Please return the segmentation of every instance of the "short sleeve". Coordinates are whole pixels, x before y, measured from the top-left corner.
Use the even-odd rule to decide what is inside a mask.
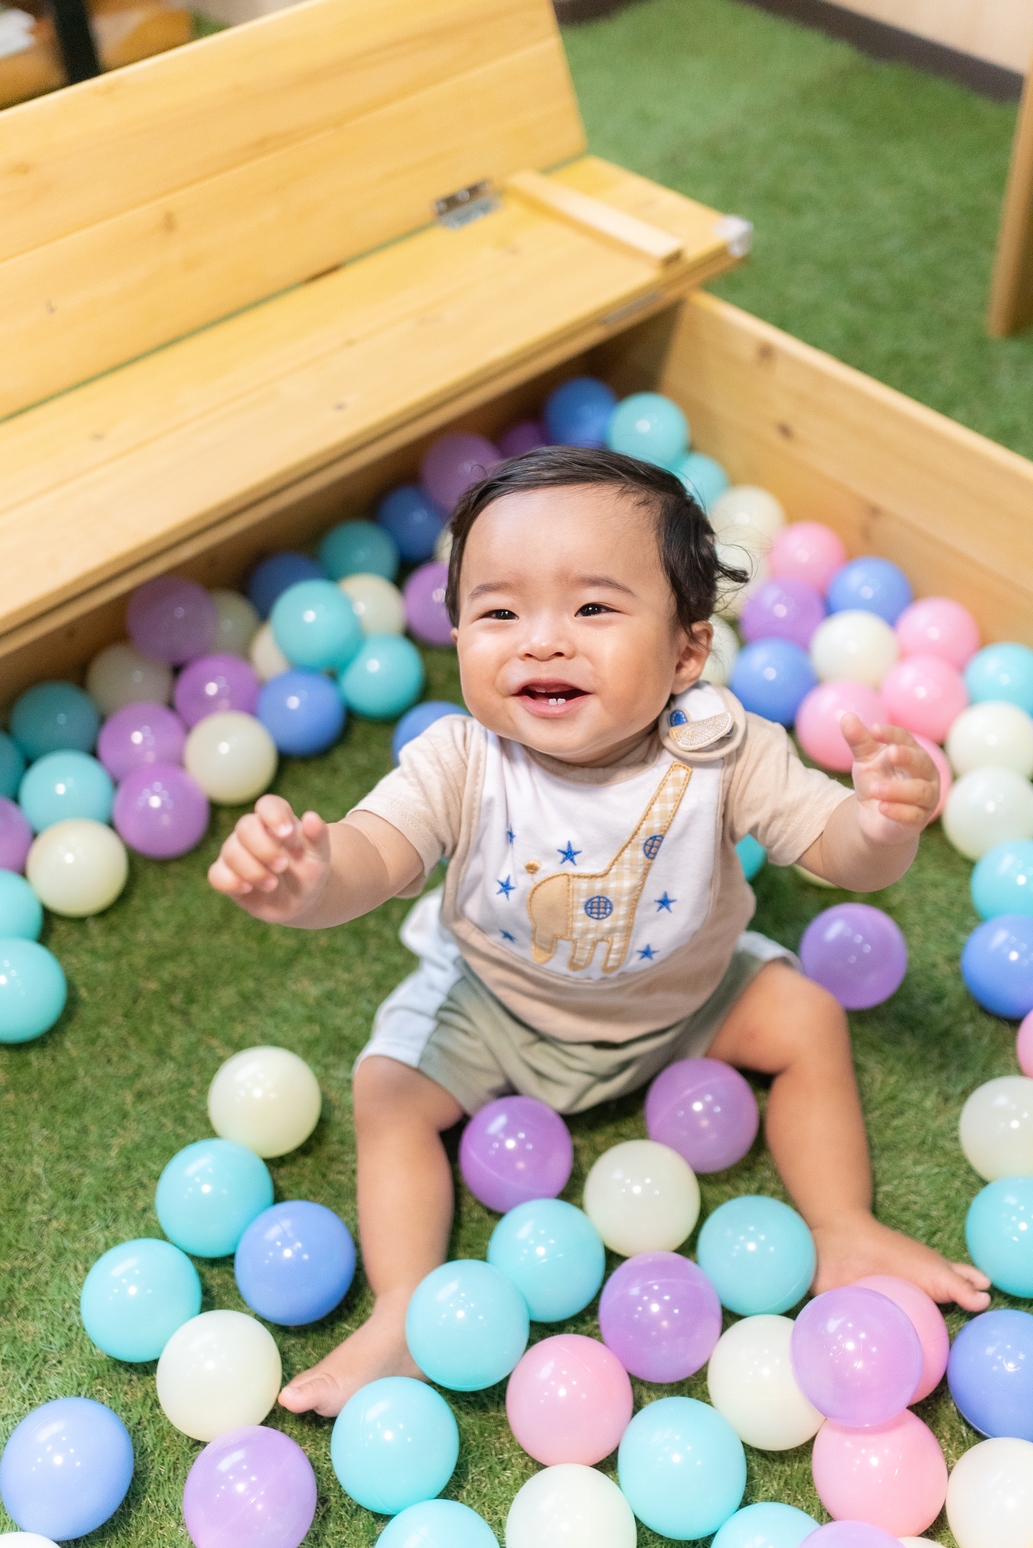
[[[463,799],[470,753],[470,739],[478,728],[470,717],[457,714],[442,717],[402,748],[399,766],[384,777],[352,810],[371,812],[391,824],[407,838],[422,858],[425,878],[439,861],[450,857],[458,844]]]
[[[852,796],[852,791],[819,770],[805,767],[784,728],[750,713],[746,714],[746,732],[733,770],[726,813],[734,843],[749,833],[767,849],[769,859],[776,865],[793,865],[823,831],[835,807]]]

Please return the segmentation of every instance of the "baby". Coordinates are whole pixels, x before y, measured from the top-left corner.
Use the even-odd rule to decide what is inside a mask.
[[[394,896],[415,897],[439,860],[449,860],[444,890],[421,899],[402,932],[422,964],[381,1006],[354,1073],[358,1211],[364,1268],[376,1302],[369,1320],[312,1370],[294,1378],[279,1397],[286,1408],[334,1416],[357,1388],[385,1374],[419,1375],[405,1345],[404,1317],[412,1289],[447,1255],[453,1206],[452,1175],[440,1134],[497,1097],[517,1090],[570,1114],[641,1087],[672,1060],[705,1055],[770,1076],[765,1137],[790,1194],[816,1238],[816,1292],[874,1273],[898,1275],[975,1313],[988,1305],[988,1279],[874,1220],[869,1160],[845,1016],[835,999],[803,976],[793,955],[747,927],[755,906],[733,846],[753,833],[776,866],[797,862],[838,886],[861,893],[885,887],[907,871],[939,796],[935,765],[907,732],[845,716],[841,727],[853,753],[853,792],[800,762],[784,729],[746,712],[729,692],[703,681],[717,588],[735,577],[718,562],[708,521],[672,473],[608,452],[552,446],[504,463],[463,497],[455,513],[447,598],[469,716],[444,717],[404,748],[399,766],[338,824],[267,794],[237,825],[210,871],[210,883],[260,920],[316,930],[343,924]]]

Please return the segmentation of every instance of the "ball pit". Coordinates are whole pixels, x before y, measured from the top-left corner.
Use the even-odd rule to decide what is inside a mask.
[[[287,1154],[305,1142],[318,1124],[322,1100],[318,1081],[309,1066],[290,1050],[273,1046],[262,1046],[237,1052],[220,1067],[209,1087],[207,1106],[212,1127],[221,1138],[243,1146],[262,1157],[271,1158]]]
[[[667,1146],[648,1140],[631,1140],[611,1148],[593,1164],[584,1187],[584,1208],[607,1247],[627,1258],[639,1253],[676,1249],[691,1235],[700,1211],[700,1192],[694,1173],[681,1156]]]
[[[141,701],[131,703],[114,712],[104,723],[98,739],[97,756],[110,776],[117,781],[124,779],[135,768],[156,763],[177,765],[181,763],[188,730],[179,714],[162,703]]]
[[[951,1396],[964,1419],[984,1436],[1018,1438],[1033,1443],[1033,1317],[1025,1311],[998,1309],[981,1313],[961,1329],[951,1349],[947,1375]]]
[[[607,1280],[599,1304],[599,1327],[604,1342],[631,1375],[655,1383],[680,1381],[697,1372],[710,1358],[721,1333],[721,1311],[717,1293],[708,1278],[692,1261],[676,1252],[644,1252],[628,1258]]]
[[[560,1116],[533,1098],[512,1095],[487,1104],[467,1124],[460,1143],[459,1160],[464,1181],[475,1197],[489,1208],[504,1213],[524,1202],[558,1195],[567,1184],[573,1164],[573,1146],[570,1133]]]
[[[256,1217],[245,1230],[236,1249],[234,1266],[237,1285],[247,1305],[266,1321],[292,1328],[317,1322],[335,1309],[346,1296],[354,1275],[356,1256],[351,1234],[337,1215],[318,1203],[296,1200],[276,1204]]]
[[[91,661],[85,679],[86,691],[102,715],[106,717],[132,703],[145,702],[167,705],[172,698],[173,672],[167,663],[156,661],[144,654],[127,640],[104,647]]]
[[[512,1371],[526,1348],[529,1332],[528,1306],[517,1288],[497,1268],[478,1260],[456,1260],[442,1265],[427,1275],[410,1297],[405,1326],[408,1349],[419,1368],[436,1384],[456,1391],[475,1391],[494,1385]]]
[[[591,1544],[593,1548],[636,1548],[637,1532],[633,1512],[621,1490],[607,1477],[596,1469],[578,1464],[561,1464],[534,1474],[518,1491],[508,1512],[505,1534],[505,1548],[568,1548],[572,1544]]]
[[[720,1204],[705,1220],[697,1241],[697,1262],[716,1289],[722,1305],[742,1316],[783,1313],[803,1298],[814,1276],[816,1256],[812,1234],[799,1214],[781,1201],[760,1195],[743,1195]]]
[[[895,1418],[913,1399],[922,1375],[923,1359],[920,1338],[907,1314],[894,1302],[874,1290],[852,1286],[820,1293],[802,1309],[794,1325],[789,1347],[795,1376],[802,1392],[819,1412],[845,1426],[860,1428],[881,1425]]]
[[[102,912],[120,896],[128,878],[128,860],[122,839],[103,823],[83,818],[58,821],[36,837],[26,859],[26,876],[44,907],[64,917],[82,918]]]
[[[652,1082],[647,1093],[644,1117],[649,1138],[676,1150],[697,1174],[721,1171],[736,1164],[750,1150],[759,1129],[759,1114],[755,1097],[747,1081],[736,1069],[718,1060],[701,1058],[677,1061],[666,1068]]]
[[[273,1183],[264,1161],[242,1145],[219,1138],[198,1141],[179,1151],[165,1167],[156,1186],[155,1207],[162,1229],[174,1244],[193,1256],[214,1259],[234,1253],[248,1224],[273,1204]]]
[[[345,1492],[367,1509],[391,1516],[438,1495],[452,1476],[459,1453],[459,1435],[455,1419],[446,1401],[426,1384],[408,1377],[388,1377],[372,1382],[353,1395],[337,1417],[331,1434],[331,1459],[336,1476]]]
[[[744,1442],[760,1450],[777,1452],[793,1449],[815,1436],[825,1419],[800,1390],[793,1372],[789,1348],[794,1322],[780,1315],[763,1314],[744,1317],[722,1334],[710,1357],[707,1375],[710,1400]]]
[[[134,1474],[133,1445],[123,1422],[108,1406],[82,1396],[56,1398],[31,1411],[14,1429],[0,1459],[0,1497],[9,1516],[23,1531],[63,1541],[88,1535],[110,1519],[124,1499]]]
[[[210,817],[208,800],[197,782],[183,769],[168,763],[143,764],[130,771],[119,786],[115,797],[113,819],[115,829],[129,848],[149,858],[164,860],[180,856],[195,848],[206,832]]]
[[[881,1003],[898,990],[907,972],[907,947],[902,933],[894,921],[883,911],[866,904],[847,903],[836,905],[820,914],[807,926],[798,949],[805,973],[829,992],[848,1010],[866,1009]]]
[[[260,1425],[274,1405],[281,1381],[280,1354],[270,1332],[254,1318],[230,1309],[204,1312],[179,1327],[167,1341],[157,1364],[156,1381],[158,1400],[171,1425],[192,1438],[206,1442],[244,1426]]]
[[[837,1520],[858,1520],[883,1529],[894,1537],[919,1534],[932,1524],[942,1509],[947,1491],[948,1473],[941,1447],[933,1433],[918,1417],[906,1409],[888,1422],[863,1429],[850,1429],[830,1419],[819,1430],[813,1443],[812,1468],[816,1490],[827,1511]]]
[[[319,546],[319,561],[325,573],[336,582],[355,575],[374,576],[391,583],[397,574],[399,563],[399,550],[394,538],[385,525],[363,520],[350,520],[338,524],[326,533]]]
[[[545,1338],[528,1349],[510,1375],[506,1395],[506,1414],[514,1437],[528,1454],[546,1467],[566,1463],[596,1464],[616,1449],[631,1419],[633,1404],[631,1385],[623,1365],[603,1343],[580,1335],[566,1334]]]
[[[596,1228],[582,1211],[562,1200],[547,1198],[525,1202],[510,1210],[496,1226],[488,1243],[487,1260],[513,1283],[526,1301],[531,1319],[540,1322],[563,1321],[584,1309],[599,1291],[605,1270],[605,1250]]]
[[[742,1444],[732,1427],[718,1412],[702,1402],[684,1397],[666,1397],[646,1404],[626,1427],[618,1452],[618,1473],[621,1488],[637,1518],[656,1533],[681,1540],[702,1538],[718,1530],[740,1505],[746,1484],[746,1462]]]
[[[67,983],[59,962],[46,948],[35,941],[18,937],[0,938],[0,1044],[15,1044],[33,1040],[51,1028],[61,1016],[67,997]]]
[[[196,1269],[184,1253],[168,1242],[150,1238],[130,1240],[110,1249],[92,1265],[80,1294],[80,1313],[87,1335],[104,1353],[122,1362],[141,1363],[158,1359],[172,1334],[201,1312],[202,1288]]]
[[[185,1525],[196,1548],[299,1548],[314,1520],[318,1496],[315,1475],[304,1450],[288,1436],[270,1428],[254,1425],[230,1430],[209,1443],[193,1463],[184,1486],[183,1511]]]

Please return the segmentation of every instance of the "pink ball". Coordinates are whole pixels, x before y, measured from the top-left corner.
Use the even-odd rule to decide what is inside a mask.
[[[880,1528],[857,1521],[832,1521],[806,1537],[807,1548],[899,1548],[899,1539],[886,1533]]]
[[[618,1359],[606,1346],[586,1336],[567,1334],[546,1338],[526,1351],[509,1378],[506,1401],[508,1419],[515,1438],[529,1455],[547,1467],[567,1462],[594,1466],[616,1448],[632,1416],[633,1398],[629,1377]]]
[[[948,1474],[942,1450],[931,1430],[908,1409],[886,1423],[865,1429],[849,1429],[829,1419],[818,1432],[813,1444],[812,1469],[816,1491],[829,1513],[838,1520],[862,1520],[896,1537],[919,1535],[937,1518],[946,1498]]]
[[[856,1285],[877,1291],[896,1303],[909,1318],[919,1336],[923,1356],[922,1373],[911,1402],[916,1402],[928,1396],[938,1384],[946,1371],[950,1345],[949,1335],[945,1321],[936,1304],[926,1292],[908,1281],[889,1275],[872,1275],[858,1280]],[[919,1535],[903,1532],[897,1535]]]
[[[427,492],[447,513],[451,513],[459,499],[466,490],[486,477],[501,459],[498,448],[481,435],[465,432],[438,437],[423,455],[420,466],[420,483]]]
[[[229,653],[218,653],[203,656],[186,666],[177,679],[173,696],[174,706],[189,728],[211,714],[227,711],[237,711],[253,715],[257,706],[259,686],[255,672],[249,663],[239,656]]]
[[[20,807],[13,801],[5,797],[0,797],[0,868],[22,873],[34,836],[31,827]]]
[[[980,629],[972,614],[960,604],[950,598],[934,597],[917,600],[904,609],[895,625],[901,656],[937,656],[960,671],[980,647]]]
[[[116,790],[112,823],[128,847],[149,858],[168,859],[183,855],[199,843],[209,824],[209,805],[204,793],[186,770],[169,764],[156,763],[140,766],[130,771]]]
[[[825,617],[826,609],[822,596],[814,587],[797,578],[789,576],[769,580],[751,594],[740,616],[740,628],[747,642],[771,638],[786,639],[807,650],[815,630]]]
[[[840,730],[840,719],[848,711],[859,716],[869,727],[887,720],[886,708],[880,694],[868,685],[842,680],[834,680],[819,684],[806,695],[797,712],[795,727],[797,737],[805,753],[822,767],[838,772],[847,772],[852,768],[853,755]]]
[[[548,433],[544,425],[535,421],[521,421],[507,429],[499,439],[497,448],[505,458],[524,455],[529,451],[550,444]]]
[[[811,522],[800,522],[788,525],[779,532],[775,538],[768,556],[769,573],[776,578],[792,578],[806,583],[824,596],[833,576],[847,562],[846,548],[836,533],[822,524]]]
[[[940,794],[938,803],[929,821],[934,821],[941,815],[951,790],[953,782],[953,772],[942,748],[925,736],[915,734],[915,740],[928,753],[937,769],[940,781]]]
[[[1016,1046],[1017,1057],[1022,1073],[1028,1077],[1033,1078],[1033,1011],[1024,1018],[1018,1030]]]
[[[186,727],[178,714],[163,704],[138,702],[127,705],[113,713],[104,723],[98,741],[97,756],[107,771],[117,781],[123,779],[134,767],[157,762],[172,764],[181,764],[186,737]]]
[[[428,562],[415,570],[404,584],[403,595],[407,622],[412,635],[422,643],[433,646],[452,646],[452,625],[445,606],[445,593],[448,575],[447,563]]]
[[[938,743],[943,743],[954,720],[968,704],[970,698],[960,672],[941,658],[933,655],[912,655],[896,663],[885,676],[879,690],[891,722]]]
[[[172,665],[180,665],[210,652],[216,640],[218,621],[216,604],[210,593],[198,583],[176,575],[162,575],[138,587],[130,596],[126,614],[127,633],[136,648],[153,659]]]

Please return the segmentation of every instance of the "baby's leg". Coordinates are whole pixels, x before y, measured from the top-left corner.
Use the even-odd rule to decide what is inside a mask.
[[[365,1274],[375,1297],[374,1309],[366,1323],[312,1369],[295,1377],[280,1395],[280,1404],[297,1413],[312,1410],[326,1416],[335,1416],[355,1391],[372,1380],[389,1375],[420,1376],[405,1343],[404,1324],[409,1298],[418,1283],[446,1258],[453,1209],[452,1172],[439,1134],[460,1120],[463,1109],[445,1089],[418,1071],[388,1057],[372,1055],[359,1064],[353,1086],[357,1160],[357,1189],[360,1238]]]
[[[971,1312],[982,1311],[989,1303],[987,1278],[970,1265],[948,1263],[940,1254],[877,1222],[871,1214],[872,1188],[867,1145],[845,1014],[831,995],[780,961],[766,964],[734,1006],[709,1050],[710,1057],[774,1076],[767,1104],[766,1133],[769,1148],[792,1198],[814,1233],[819,1260],[813,1288],[819,1292],[876,1273],[895,1275],[921,1286],[938,1302],[954,1301]]]

